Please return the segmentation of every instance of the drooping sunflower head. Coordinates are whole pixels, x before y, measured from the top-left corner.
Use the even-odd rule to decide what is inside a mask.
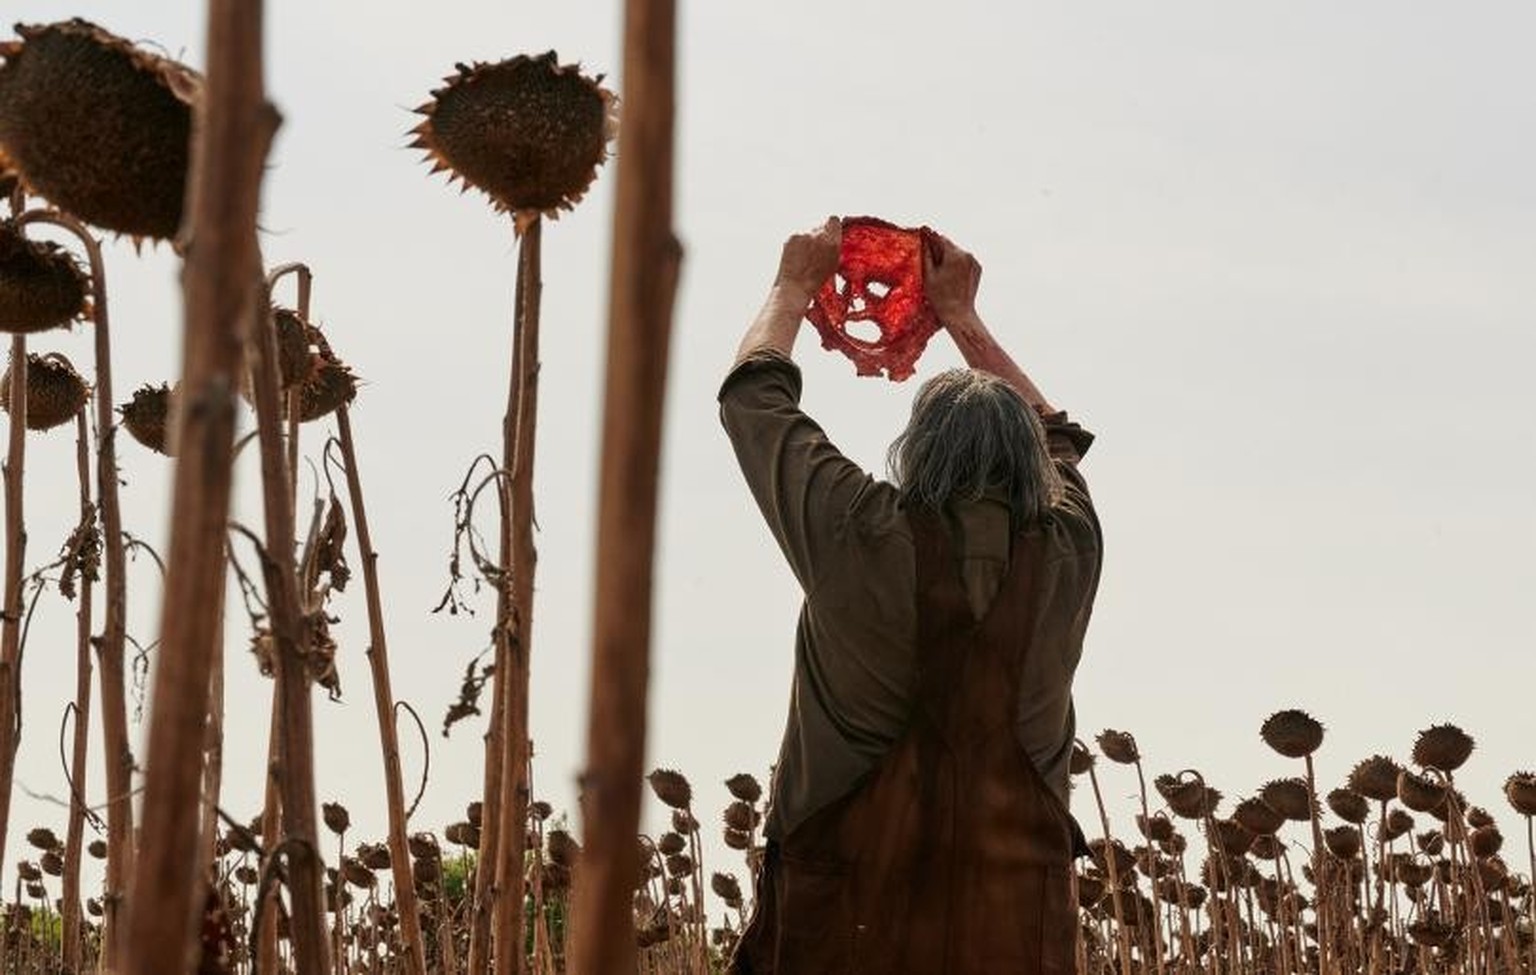
[[[583,76],[579,65],[560,65],[554,51],[537,56],[521,55],[494,63],[461,64],[417,111],[426,118],[412,130],[412,147],[424,149],[435,171],[450,170],[451,176],[485,193],[499,211],[513,211],[520,227],[541,215],[555,217],[581,200],[608,154],[608,145],[617,129],[616,97],[595,78]]]
[[[87,21],[77,18],[46,25],[17,25],[21,39],[0,45],[0,150],[14,166],[24,187],[89,224],[137,238],[166,239],[174,237],[181,222],[189,159],[193,104],[201,89],[201,77],[179,63],[146,50]]]
[[[179,389],[173,390],[166,382],[158,385],[145,385],[136,390],[131,399],[118,407],[123,425],[137,442],[164,456],[175,456],[173,434],[175,422],[175,410],[178,404]]]
[[[0,223],[0,331],[29,334],[67,326],[88,313],[88,277],[70,252],[51,242],[29,240],[8,220]]]
[[[74,419],[90,399],[90,387],[67,359],[60,354],[40,355],[30,352],[27,356],[26,425],[29,430],[46,431],[62,425]],[[12,371],[9,366],[0,377],[0,408],[8,412]]]

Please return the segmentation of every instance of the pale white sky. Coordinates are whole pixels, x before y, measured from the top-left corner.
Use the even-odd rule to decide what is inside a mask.
[[[711,823],[728,774],[765,771],[775,755],[786,707],[797,590],[753,507],[716,418],[713,393],[770,279],[783,236],[836,212],[933,225],[974,251],[985,265],[981,311],[1046,392],[1101,436],[1086,465],[1107,534],[1107,567],[1076,691],[1083,737],[1110,726],[1135,732],[1153,774],[1196,766],[1230,796],[1298,770],[1258,742],[1260,720],[1279,707],[1307,707],[1329,726],[1318,775],[1331,788],[1355,759],[1379,750],[1405,759],[1415,731],[1437,720],[1460,721],[1480,742],[1460,781],[1509,823],[1498,788],[1509,771],[1532,766],[1536,460],[1532,266],[1536,266],[1536,64],[1528,57],[1536,10],[1518,1],[1456,7],[1426,2],[928,4],[783,0],[777,4],[683,3],[676,228],[688,248],[671,364],[651,706],[650,763],[685,770]],[[404,146],[414,107],[456,62],[546,51],[618,75],[618,2],[313,4],[270,0],[268,87],[286,120],[272,155],[263,216],[268,261],[306,260],[316,269],[315,310],[335,346],[367,381],[353,413],[382,571],[397,689],[433,726],[432,785],[412,825],[440,830],[480,791],[480,724],[463,723],[447,742],[436,731],[467,660],[485,644],[492,606],[473,619],[429,615],[444,585],[453,491],[471,457],[500,443],[515,253],[508,221],[433,177]],[[607,169],[579,210],[547,228],[538,510],[540,525],[533,712],[539,793],[568,808],[584,747],[596,467],[613,173]],[[319,796],[346,802],[361,832],[383,833],[360,585],[339,602],[344,703],[317,701]],[[112,247],[109,256],[119,398],[179,372],[177,268],[167,252]],[[854,458],[877,468],[917,385],[862,379],[805,336],[806,407]],[[66,795],[56,756],[57,717],[73,692],[72,608],[43,604],[26,660],[26,730],[17,781],[35,791]],[[80,14],[202,65],[201,3],[20,0],[6,19],[39,22]],[[231,648],[227,805],[240,818],[258,810],[269,689],[236,635]],[[70,435],[62,432],[29,440],[29,564],[51,557],[74,518]],[[165,541],[169,465],[123,438],[126,524],[139,537]],[[151,640],[159,614],[153,567],[134,566],[133,634]],[[62,812],[18,795],[13,822],[62,824]],[[1119,828],[1129,831],[1131,776],[1109,772]],[[87,332],[35,344],[89,362]],[[942,336],[920,365],[918,379],[958,360]],[[242,468],[242,511],[255,521],[255,467]],[[407,779],[420,767],[419,748],[405,729]],[[102,792],[98,746],[89,793]]]

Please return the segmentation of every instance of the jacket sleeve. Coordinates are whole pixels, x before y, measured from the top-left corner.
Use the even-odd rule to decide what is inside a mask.
[[[814,591],[820,578],[830,571],[852,514],[876,481],[833,445],[820,426],[800,409],[801,373],[792,361],[776,353],[758,353],[739,363],[726,378],[719,393],[720,418],[734,449],[743,474],[769,528],[807,596]]]

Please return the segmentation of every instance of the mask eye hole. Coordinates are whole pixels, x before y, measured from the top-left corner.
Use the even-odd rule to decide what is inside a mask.
[[[878,299],[883,299],[887,297],[892,289],[890,286],[883,282],[875,280],[870,280],[866,286],[866,291],[872,296]]]

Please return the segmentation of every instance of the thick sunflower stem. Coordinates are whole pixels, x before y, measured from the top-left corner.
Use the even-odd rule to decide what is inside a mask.
[[[106,969],[125,975],[179,975],[192,969],[197,952],[196,922],[207,887],[196,874],[198,857],[186,855],[198,844],[203,750],[213,650],[222,618],[218,596],[225,584],[224,559],[232,480],[236,393],[241,373],[244,334],[258,318],[256,224],[263,167],[279,117],[262,94],[262,0],[210,0],[208,18],[208,71],[197,123],[187,209],[183,378],[171,532],[160,629],[162,639],[153,690],[143,804],[144,828],[127,921],[125,950],[119,964],[108,953]],[[107,495],[102,492],[108,549],[121,530],[107,518]],[[100,480],[115,484],[115,471],[103,462]],[[291,541],[272,556],[291,555]],[[301,968],[301,975],[317,975],[323,968]]]
[[[510,562],[503,562],[503,575],[498,588],[497,639],[506,643],[509,669],[497,678],[507,680],[502,762],[498,856],[494,865],[497,893],[494,916],[494,948],[498,975],[521,975],[523,968],[526,830],[529,795],[529,689],[533,615],[533,597],[537,555],[533,537],[534,517],[532,483],[535,457],[538,395],[542,219],[535,218],[522,233],[515,290],[514,343],[508,406],[504,421],[504,469],[509,472]]]
[[[627,0],[623,76],[627,113],[618,162],[597,529],[597,547],[587,761],[583,778],[585,841],[582,881],[576,884],[572,915],[576,930],[568,970],[573,975],[606,975],[634,970],[636,949],[631,911],[637,868],[634,845],[638,827],[646,741],[654,548],[663,414],[673,306],[683,254],[672,228],[676,0]]]

